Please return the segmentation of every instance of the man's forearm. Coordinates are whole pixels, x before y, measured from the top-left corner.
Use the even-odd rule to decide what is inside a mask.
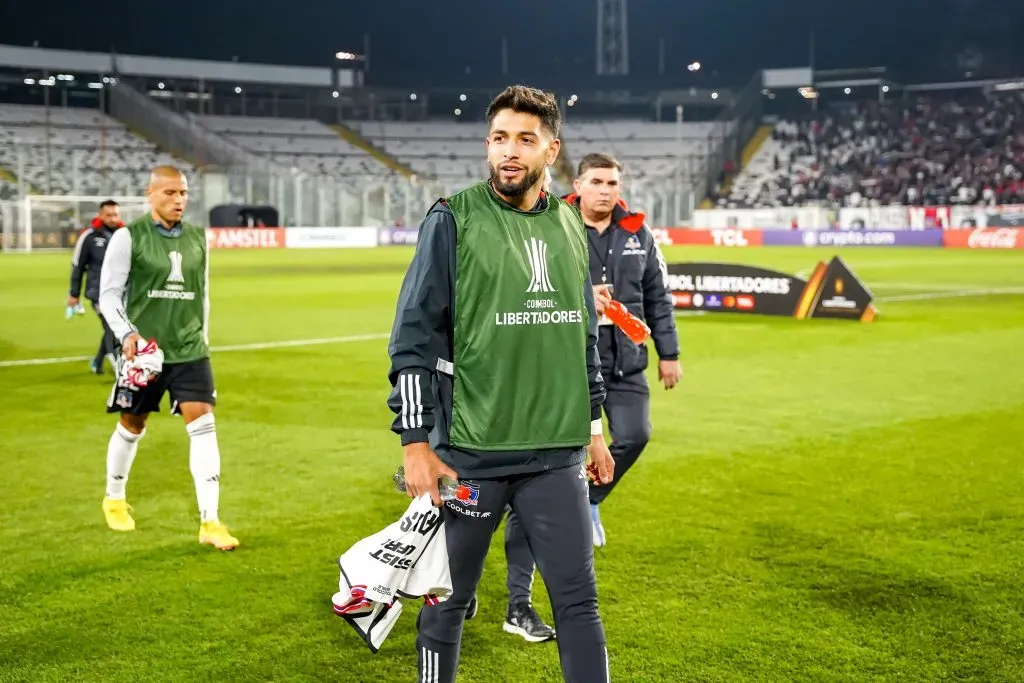
[[[88,231],[78,238],[75,245],[72,258],[72,266],[69,291],[70,296],[80,298],[83,276],[85,271],[88,266],[88,257],[89,251],[84,249],[87,237],[92,231]]]
[[[114,234],[109,243],[101,274],[99,301],[99,311],[118,340],[122,342],[137,329],[128,317],[124,304],[124,300],[131,264],[131,234],[124,230],[119,230]]]
[[[444,330],[448,328],[451,262],[454,258],[454,220],[447,210],[436,210],[436,204],[421,224],[416,250],[400,289],[388,348],[391,364],[389,379],[393,388],[387,404],[395,416],[390,429],[400,435],[402,446],[418,443],[427,443],[434,424],[433,373],[441,371],[439,360],[448,360],[450,343]]]
[[[105,293],[100,295],[99,304],[100,313],[106,321],[118,341],[123,342],[131,333],[136,333],[137,329],[129,319],[125,310],[121,296]]]
[[[69,288],[69,296],[76,298],[80,298],[81,294],[83,278],[83,270],[78,266],[72,266]]]

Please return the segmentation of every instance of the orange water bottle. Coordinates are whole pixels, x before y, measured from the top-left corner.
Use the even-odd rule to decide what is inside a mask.
[[[639,345],[644,343],[650,338],[651,330],[642,319],[634,315],[619,301],[611,300],[605,308],[605,315],[617,326],[621,329],[630,340]]]

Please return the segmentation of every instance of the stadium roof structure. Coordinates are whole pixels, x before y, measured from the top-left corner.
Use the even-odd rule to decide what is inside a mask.
[[[258,84],[329,88],[360,86],[360,73],[355,69],[258,64],[233,61],[219,61],[140,56],[5,45],[0,45],[0,67],[46,72],[95,74],[99,77],[117,75],[147,78],[186,79],[194,81],[221,82],[236,84]]]
[[[178,110],[186,109],[209,114],[265,115],[339,120],[352,119],[419,120],[432,117],[448,117],[457,120],[481,120],[488,101],[507,84],[495,83],[491,87],[450,84],[403,86],[366,83],[363,62],[325,58],[325,66],[302,66],[175,58],[30,47],[0,44],[0,89],[4,100],[58,102],[67,105],[72,98],[80,104],[99,102],[100,109],[106,88],[122,82]],[[1020,83],[972,82],[908,85],[886,67],[833,70],[802,67],[759,70],[741,87],[713,87],[707,83],[645,89],[628,77],[577,83],[577,88],[553,87],[555,83],[526,81],[557,93],[566,116],[578,120],[612,118],[653,118],[660,121],[681,120],[684,107],[687,120],[731,120],[748,108],[755,97],[798,96],[815,99],[820,91],[878,90],[880,97],[891,90],[921,90],[986,86],[999,88],[1020,87]]]

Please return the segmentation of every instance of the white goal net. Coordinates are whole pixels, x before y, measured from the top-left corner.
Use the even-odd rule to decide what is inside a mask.
[[[28,195],[20,200],[0,202],[0,222],[3,251],[26,252],[37,250],[68,249],[73,246],[79,234],[86,228],[96,215],[101,203],[107,200],[116,201],[120,206],[121,219],[127,224],[150,210],[146,197]]]

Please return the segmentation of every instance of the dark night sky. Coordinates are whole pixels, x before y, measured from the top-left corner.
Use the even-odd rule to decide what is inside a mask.
[[[307,65],[327,65],[336,50],[362,51],[364,33],[371,36],[370,82],[404,85],[448,83],[455,86],[500,81],[500,37],[509,39],[510,76],[558,75],[563,78],[593,78],[595,55],[596,0],[519,0],[515,3],[478,0],[385,0],[332,2],[251,0],[181,0],[165,3],[72,0],[33,2],[8,0],[0,11],[0,42],[29,45],[35,40],[46,47],[171,56]],[[631,74],[639,83],[657,73],[658,39],[665,38],[667,71],[676,84],[691,84],[684,65],[696,58],[708,67],[699,77],[711,85],[745,82],[757,68],[806,65],[809,29],[815,27],[817,67],[829,68],[883,65],[898,68],[908,79],[954,76],[957,55],[972,44],[983,56],[990,75],[1024,74],[1024,52],[1015,38],[1024,27],[1024,2],[992,2],[967,0],[630,0]]]

